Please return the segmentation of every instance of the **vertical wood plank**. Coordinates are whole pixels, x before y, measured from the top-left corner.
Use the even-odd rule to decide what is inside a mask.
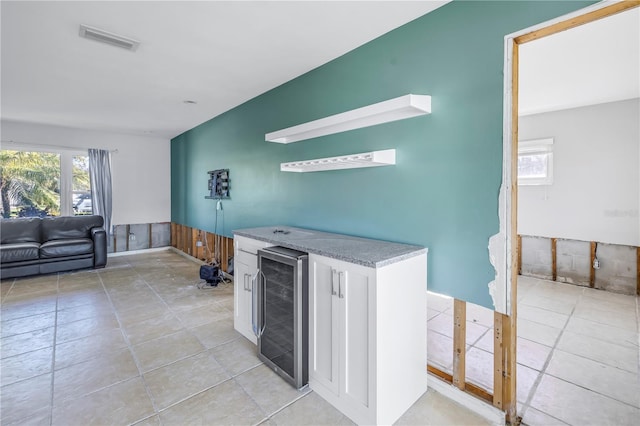
[[[637,295],[640,295],[640,247],[637,247]]]
[[[590,271],[589,286],[592,288],[596,287],[595,286],[595,278],[596,272],[594,267],[594,263],[596,256],[597,247],[597,243],[592,241],[591,243],[590,241],[590,267],[589,265]]]
[[[517,418],[516,389],[516,379],[515,375],[516,369],[517,309],[517,283],[518,279],[517,258],[512,249],[510,263],[511,268],[510,277],[510,315],[502,320],[502,354],[503,372],[501,392],[503,396],[501,401],[502,409],[506,414],[506,421],[515,425]],[[518,109],[519,95],[519,44],[514,40],[512,47],[512,57],[511,72],[512,76],[511,137],[511,197],[510,236],[517,236],[517,222],[518,188],[517,182],[519,113]]]
[[[466,353],[466,302],[454,298],[454,319],[453,342],[453,384],[461,390],[465,390],[465,377],[466,365],[465,361]]]
[[[194,257],[198,258],[198,246],[197,248],[198,232],[199,230],[196,228],[191,228],[191,234],[190,232],[191,238],[191,242],[190,246],[191,250],[191,255]]]
[[[126,241],[125,245],[126,251],[129,251],[130,230],[130,226],[128,223],[125,228],[125,235]]]
[[[208,233],[208,241],[207,239],[208,247],[208,256],[207,258],[209,263],[213,263],[214,259],[214,248],[215,234],[211,233]]]
[[[170,227],[170,236],[171,246],[173,247],[177,247],[177,236],[176,231],[177,225],[173,222],[171,222]]]
[[[522,236],[518,234],[517,239],[517,247],[516,247],[518,259],[517,261],[518,263],[517,271],[518,269],[518,275],[522,275]]]
[[[493,380],[494,384],[493,391],[493,405],[497,408],[503,410],[503,379],[504,375],[503,372],[504,367],[503,356],[504,352],[503,339],[503,326],[502,326],[504,315],[494,311],[494,376]]]
[[[555,238],[551,238],[551,251],[552,273],[552,280],[555,281],[557,280],[557,239]]]

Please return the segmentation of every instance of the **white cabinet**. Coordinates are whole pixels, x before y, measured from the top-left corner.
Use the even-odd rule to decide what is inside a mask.
[[[255,309],[257,301],[256,298],[255,278],[257,271],[257,251],[262,248],[269,246],[270,244],[256,240],[245,238],[237,235],[234,239],[234,328],[245,337],[255,344],[258,342],[253,330],[253,324],[256,313]]]
[[[309,321],[310,325],[309,382],[311,388],[358,424],[392,424],[427,390],[426,353],[426,253],[379,268],[371,268],[312,254],[309,258]]]

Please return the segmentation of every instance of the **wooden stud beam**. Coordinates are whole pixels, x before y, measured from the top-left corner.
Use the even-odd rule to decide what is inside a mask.
[[[637,247],[637,295],[640,295],[640,247]]]
[[[484,389],[471,383],[466,382],[463,390],[468,393],[492,405],[492,402],[494,397],[491,393]],[[453,384],[453,377],[452,375],[437,368],[431,365],[427,365],[427,371],[431,374],[448,383]]]
[[[130,242],[130,226],[128,223],[125,228],[126,228],[125,236],[126,240],[125,247],[126,247],[126,251],[129,251],[130,247],[129,240]]]
[[[640,5],[640,1],[632,0],[627,0],[578,16],[548,27],[520,36],[515,39],[516,43],[521,44],[554,34],[560,32],[609,16],[613,15],[638,6]]]
[[[517,239],[517,245],[516,247],[518,259],[517,261],[518,266],[517,271],[518,269],[518,275],[522,275],[522,236],[518,234]]]
[[[504,364],[503,357],[504,353],[503,336],[503,319],[507,317],[498,312],[494,312],[494,349],[493,353],[494,357],[494,371],[493,388],[494,392],[493,405],[497,408],[503,410],[503,393]]]
[[[453,350],[453,384],[460,389],[464,390],[465,386],[465,372],[466,367],[465,363],[466,349],[466,302],[454,298],[454,311]]]
[[[551,251],[552,273],[552,279],[553,281],[557,281],[557,239],[555,238],[551,238]]]
[[[594,262],[596,258],[597,243],[592,241],[591,243],[590,241],[590,267],[589,265],[590,271],[589,286],[592,288],[596,287],[595,286],[595,280],[596,272],[594,266]]]

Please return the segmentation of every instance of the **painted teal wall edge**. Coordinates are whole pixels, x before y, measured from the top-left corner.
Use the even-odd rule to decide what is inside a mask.
[[[594,2],[565,1],[454,2],[401,27],[337,59],[249,101],[171,140],[172,222],[231,236],[233,229],[280,224],[428,246],[428,289],[491,308],[492,304],[487,285],[494,277],[487,250],[489,236],[498,232],[498,197],[502,172],[503,36],[584,7]],[[285,145],[264,142],[265,133],[410,93],[432,95],[433,114]],[[327,157],[390,148],[398,150],[396,166],[299,174],[279,172],[280,162]],[[231,199],[223,201],[223,210],[216,213],[215,202],[204,198],[207,193],[207,170],[230,168]]]

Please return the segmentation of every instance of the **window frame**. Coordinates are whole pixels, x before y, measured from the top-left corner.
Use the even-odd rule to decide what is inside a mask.
[[[16,143],[3,143],[2,150],[10,150],[26,152],[43,152],[57,154],[60,156],[60,180],[59,184],[60,194],[60,216],[74,216],[73,203],[73,156],[88,156],[88,151],[80,149],[68,149],[57,147],[52,147],[45,145],[36,145]]]
[[[518,171],[517,182],[519,186],[546,185],[553,185],[553,160],[554,154],[553,150],[554,138],[543,138],[541,139],[536,139],[523,141],[519,141],[518,146],[518,151],[517,155],[519,160],[521,156],[534,155],[546,155],[546,173],[544,177],[521,177]]]

